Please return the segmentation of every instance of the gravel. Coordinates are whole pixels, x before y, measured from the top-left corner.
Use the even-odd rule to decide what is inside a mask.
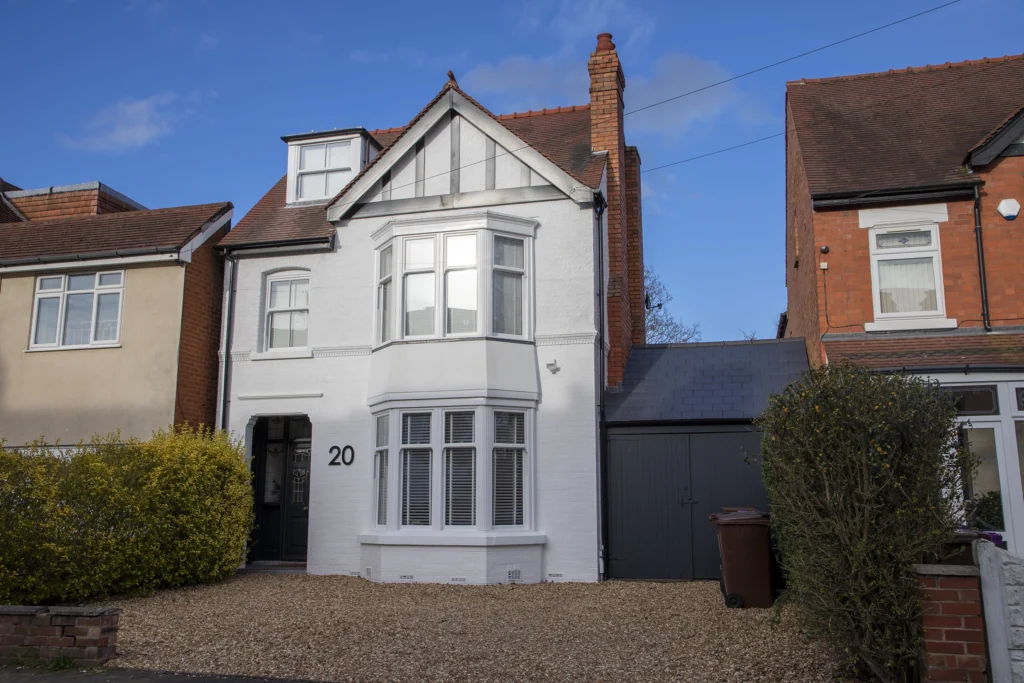
[[[376,584],[356,577],[248,574],[214,585],[159,592],[154,595],[110,603],[123,608],[117,657],[110,666],[208,674],[241,675],[333,681],[408,680],[589,680],[640,681],[663,680],[771,682],[836,680],[827,650],[799,629],[788,610],[726,610],[717,583],[608,582],[604,583],[479,586],[448,586],[413,584]]]

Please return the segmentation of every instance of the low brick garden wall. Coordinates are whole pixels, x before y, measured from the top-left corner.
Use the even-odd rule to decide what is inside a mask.
[[[102,664],[113,656],[116,647],[119,617],[122,610],[103,608],[0,606],[0,663],[24,659],[39,659],[45,661],[62,657],[69,659],[79,666],[92,666]]]
[[[953,565],[919,565],[916,567],[922,598],[923,615],[922,620],[925,657],[922,681],[927,682],[949,681],[982,683],[987,680],[987,668],[984,624],[978,567]]]

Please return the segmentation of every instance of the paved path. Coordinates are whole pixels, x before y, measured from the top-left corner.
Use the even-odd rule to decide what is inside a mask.
[[[178,674],[126,669],[96,669],[84,671],[71,670],[58,672],[49,672],[41,668],[16,668],[0,666],[0,683],[262,683],[267,682],[282,683],[283,679],[267,679],[243,677],[226,677],[203,675]]]

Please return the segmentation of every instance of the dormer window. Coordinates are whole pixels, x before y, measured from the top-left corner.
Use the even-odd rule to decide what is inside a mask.
[[[337,132],[286,137],[289,147],[288,202],[322,202],[330,199],[339,193],[360,170],[369,151],[363,136],[351,134],[347,129],[342,136]]]
[[[351,151],[351,140],[312,144],[299,146],[299,167],[297,177],[297,200],[312,200],[332,197],[338,193],[352,176]]]

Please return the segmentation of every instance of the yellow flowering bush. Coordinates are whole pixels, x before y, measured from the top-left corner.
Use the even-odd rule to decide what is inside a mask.
[[[97,596],[216,581],[227,577],[242,563],[253,519],[250,474],[241,445],[232,441],[225,432],[183,427],[156,432],[147,442],[134,439],[123,442],[117,433],[64,449],[37,443],[16,450],[0,448],[0,604],[49,604],[77,601]]]
[[[884,374],[841,363],[809,371],[780,395],[773,396],[758,423],[763,431],[762,456],[764,477],[771,503],[772,523],[788,580],[788,597],[797,604],[809,627],[829,639],[845,657],[856,675],[869,672],[882,681],[911,681],[922,654],[919,627],[921,603],[913,565],[931,558],[950,542],[962,516],[964,481],[976,463],[960,441],[954,399],[935,383],[914,376]]]

